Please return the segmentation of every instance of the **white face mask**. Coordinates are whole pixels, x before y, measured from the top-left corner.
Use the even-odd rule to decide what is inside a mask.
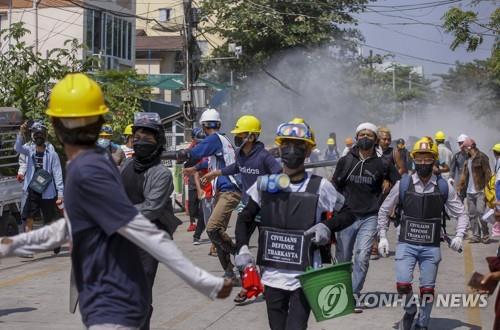
[[[108,139],[103,138],[99,138],[97,141],[97,145],[102,148],[106,148],[109,147],[111,141]]]

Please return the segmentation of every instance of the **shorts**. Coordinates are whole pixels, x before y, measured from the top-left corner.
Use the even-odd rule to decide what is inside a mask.
[[[32,218],[41,215],[43,220],[43,224],[49,224],[55,219],[56,215],[56,203],[57,198],[47,199],[43,199],[41,194],[34,191],[30,188],[28,188],[27,197],[22,214],[22,219]]]

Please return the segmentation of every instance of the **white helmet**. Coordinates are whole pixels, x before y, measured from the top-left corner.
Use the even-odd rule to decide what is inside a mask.
[[[458,143],[462,143],[466,140],[468,136],[464,134],[462,134],[458,136],[457,141]]]
[[[200,125],[203,125],[204,122],[221,122],[221,118],[219,112],[215,109],[211,108],[206,110],[202,113],[202,114],[200,118]]]

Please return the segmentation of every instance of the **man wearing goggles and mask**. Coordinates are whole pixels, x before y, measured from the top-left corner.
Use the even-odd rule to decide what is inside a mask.
[[[121,147],[113,143],[111,140],[113,137],[113,128],[109,125],[103,125],[97,141],[97,145],[102,148],[110,152],[114,161],[117,166],[121,166],[126,157],[124,152]]]
[[[438,151],[431,144],[428,138],[423,138],[416,142],[411,155],[414,161],[416,173],[409,175],[404,175],[394,186],[380,208],[378,215],[378,229],[380,238],[379,251],[381,255],[387,256],[389,252],[389,245],[386,235],[389,224],[389,217],[396,206],[401,216],[401,224],[395,256],[396,286],[398,293],[405,297],[405,313],[399,324],[399,330],[410,330],[417,312],[417,303],[413,297],[412,281],[415,267],[418,262],[420,273],[420,310],[414,329],[427,329],[433,304],[434,291],[439,264],[441,260],[440,240],[442,229],[445,238],[453,250],[460,252],[462,248],[463,237],[467,227],[468,222],[464,207],[452,185],[440,176],[433,173],[433,168],[438,157]],[[450,216],[458,219],[455,238],[449,239],[444,229],[444,220],[443,215],[445,209]]]
[[[245,115],[240,117],[231,133],[235,135],[234,141],[237,148],[236,153],[236,162],[224,168],[210,172],[202,178],[202,183],[209,181],[218,176],[226,176],[240,174],[242,185],[242,199],[236,210],[239,212],[246,206],[249,197],[246,192],[256,181],[259,176],[273,174],[281,173],[281,166],[277,160],[266,150],[264,144],[258,140],[261,130],[261,123],[258,118],[250,115]],[[247,299],[244,290],[238,294],[234,302],[241,303]],[[255,226],[250,229],[250,237],[256,227]]]
[[[331,233],[351,225],[355,218],[346,207],[332,218],[332,213],[343,209],[344,199],[326,179],[307,173],[304,164],[305,160],[310,154],[315,145],[314,133],[302,118],[296,118],[278,127],[275,140],[279,147],[280,156],[283,164],[283,176],[289,180],[279,180],[279,189],[273,189],[272,176],[261,176],[248,190],[248,203],[238,216],[236,228],[236,238],[238,254],[235,259],[237,267],[241,270],[255,263],[248,246],[250,238],[248,234],[250,228],[254,225],[256,216],[260,213],[261,219],[259,226],[259,247],[257,255],[257,264],[262,267],[262,282],[265,286],[265,297],[270,328],[274,330],[291,330],[306,329],[310,310],[299,281],[296,276],[302,274],[307,267],[320,265],[331,261],[330,249]],[[290,259],[281,259],[280,254],[288,252],[284,250],[266,249],[277,239],[275,243],[287,242],[287,251],[292,244],[294,253]]]

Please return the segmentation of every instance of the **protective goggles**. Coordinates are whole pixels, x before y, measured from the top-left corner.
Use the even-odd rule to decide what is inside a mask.
[[[158,113],[145,112],[141,112],[139,113],[135,113],[134,116],[134,126],[147,125],[161,125],[161,121],[160,117]]]
[[[277,130],[276,135],[278,137],[285,137],[283,138],[290,137],[308,139],[312,139],[312,135],[310,130],[309,127],[303,124],[294,124],[286,123],[281,125],[280,125]]]

